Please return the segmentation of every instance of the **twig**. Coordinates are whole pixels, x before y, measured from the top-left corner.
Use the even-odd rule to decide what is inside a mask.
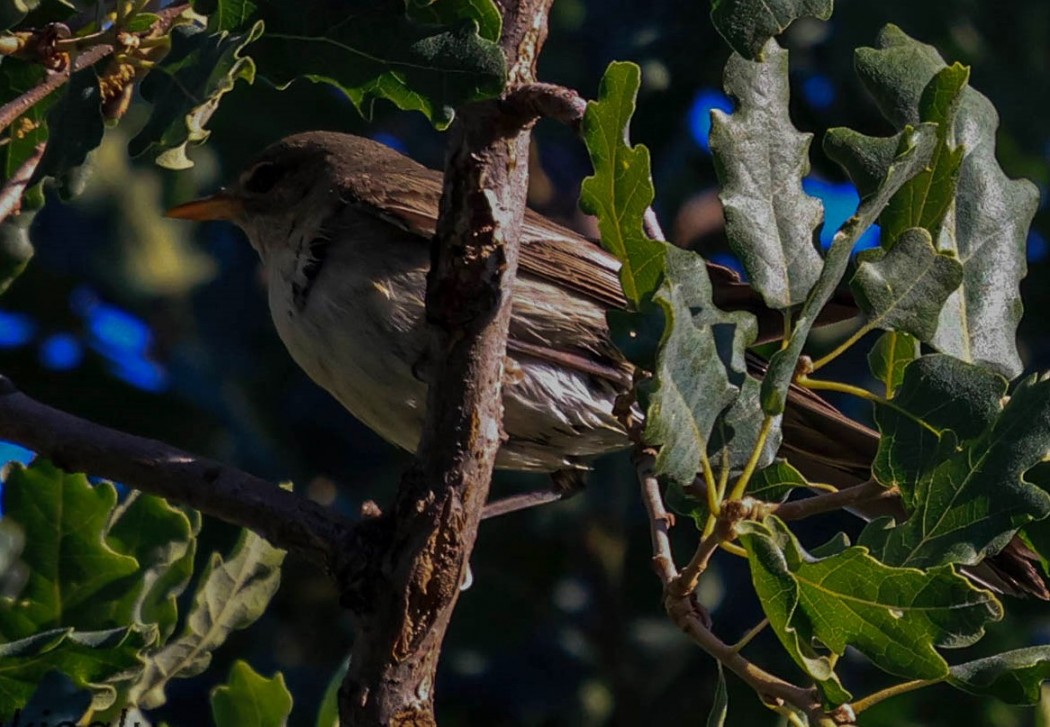
[[[943,679],[932,679],[930,680],[915,680],[906,682],[892,686],[874,693],[864,698],[855,701],[851,705],[855,713],[858,714],[887,699],[912,691],[930,686],[943,681]]]
[[[0,376],[0,438],[17,443],[50,459],[62,469],[102,476],[194,508],[230,523],[253,530],[277,546],[296,550],[329,564],[351,526],[348,521],[306,498],[280,488],[272,483],[214,461],[199,457],[158,441],[119,432],[47,406],[21,393],[6,377]]]
[[[846,508],[868,502],[879,500],[898,500],[900,495],[896,488],[887,488],[874,481],[871,481],[830,493],[824,493],[803,499],[791,501],[775,506],[772,512],[784,521],[799,520],[815,515]]]
[[[69,81],[72,74],[97,63],[114,53],[115,46],[109,44],[95,45],[79,53],[69,69],[57,72],[49,72],[41,83],[0,107],[0,132],[7,129],[13,122],[53,92]],[[159,17],[150,33],[167,32],[181,14],[190,7],[188,3],[180,3],[157,12]]]
[[[501,109],[507,114],[517,118],[521,124],[528,123],[537,118],[551,118],[578,131],[586,108],[586,102],[575,90],[555,84],[545,83],[529,83],[513,90],[501,101]]]
[[[692,593],[696,588],[702,575],[706,570],[712,556],[720,547],[729,545],[728,541],[733,538],[736,525],[751,514],[753,500],[731,500],[724,503],[711,533],[702,539],[689,563],[683,569],[678,577],[666,586],[673,596],[684,597]]]
[[[539,490],[510,496],[489,502],[485,506],[481,516],[483,520],[499,517],[507,514],[537,506],[552,503],[566,498],[562,490],[554,488],[544,490]]]
[[[33,176],[46,148],[46,142],[37,145],[32,154],[23,162],[12,176],[4,184],[0,192],[0,223],[12,215],[16,214],[20,211],[22,195]]]
[[[776,707],[790,706],[806,715],[813,726],[830,727],[853,724],[853,712],[848,708],[841,708],[832,713],[825,712],[814,689],[803,689],[761,669],[716,637],[707,625],[691,594],[680,596],[673,594],[669,587],[678,577],[671,550],[668,529],[669,516],[663,503],[657,479],[653,472],[653,456],[643,453],[636,465],[643,499],[648,513],[653,554],[653,566],[665,589],[664,605],[671,620],[703,649],[753,688],[767,704]]]

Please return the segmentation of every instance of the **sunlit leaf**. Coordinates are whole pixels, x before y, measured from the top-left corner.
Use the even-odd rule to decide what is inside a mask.
[[[796,365],[810,331],[818,316],[834,293],[846,270],[854,245],[859,238],[873,223],[902,184],[926,167],[936,143],[935,129],[930,124],[907,130],[900,138],[895,160],[888,168],[886,174],[875,190],[863,198],[859,209],[836,233],[817,282],[810,293],[797,319],[789,345],[772,356],[767,373],[762,384],[762,407],[767,414],[775,415],[783,412],[786,402],[788,388],[796,373]]]
[[[892,398],[903,380],[905,367],[921,355],[919,340],[908,334],[895,331],[887,331],[881,335],[869,353],[867,358],[872,375],[883,385],[886,398]]]
[[[1028,228],[1038,204],[1038,192],[1032,183],[1008,179],[995,159],[995,142],[999,119],[989,99],[969,87],[962,91],[949,145],[963,148],[963,157],[958,174],[955,202],[947,214],[936,242],[938,249],[954,251],[964,268],[964,282],[942,310],[933,346],[969,362],[985,362],[1012,378],[1021,372],[1021,362],[1016,349],[1015,334],[1022,310],[1018,286],[1026,271],[1025,250]],[[856,69],[886,117],[899,128],[919,122],[924,91],[945,63],[935,49],[912,39],[892,24],[881,32],[877,49],[863,48],[856,51]]]
[[[979,589],[948,566],[924,570],[890,567],[874,559],[863,547],[852,547],[830,557],[817,560],[805,552],[785,525],[774,517],[764,523],[746,522],[739,526],[741,544],[748,550],[754,584],[774,630],[799,664],[814,678],[832,704],[849,699],[835,680],[826,658],[813,651],[814,639],[835,654],[841,655],[851,645],[885,671],[909,679],[937,679],[948,675],[948,665],[934,647],[962,647],[981,638],[986,623],[1002,618],[1002,607],[991,592]]]
[[[186,168],[192,165],[186,154],[187,145],[202,143],[211,133],[204,127],[216,110],[223,95],[232,89],[238,79],[254,82],[255,66],[253,60],[244,55],[245,48],[262,34],[262,25],[257,23],[244,33],[236,35],[225,32],[210,33],[195,26],[180,26],[173,29],[171,50],[153,69],[141,84],[142,96],[153,103],[151,114],[144,127],[129,143],[128,150],[134,156],[149,154],[163,166],[174,169]]]
[[[248,724],[257,727],[283,727],[292,709],[292,696],[286,687],[283,675],[279,672],[273,677],[268,679],[258,674],[244,660],[237,660],[231,668],[229,677],[226,683],[213,689],[211,693],[211,710],[216,727],[241,727]]]
[[[903,493],[915,489],[906,499],[912,512],[906,521],[893,528],[868,526],[859,540],[881,560],[892,565],[926,567],[943,563],[974,564],[1003,548],[1021,525],[1050,516],[1050,494],[1026,479],[1027,471],[1041,462],[1050,448],[1050,380],[1029,379],[1021,383],[1000,412],[993,394],[1006,388],[1001,378],[951,357],[937,356],[922,358],[907,367],[901,391],[891,404],[877,414],[883,441],[878,462],[876,476],[898,478]],[[916,424],[926,430],[917,438],[913,435]]]
[[[243,532],[227,559],[213,553],[197,587],[185,629],[181,635],[150,656],[143,673],[131,690],[130,702],[147,710],[166,703],[165,687],[170,679],[195,676],[205,670],[211,662],[212,652],[223,643],[232,631],[247,627],[261,616],[280,583],[280,568],[285,552],[270,545],[262,538],[248,531]]]
[[[648,149],[641,145],[631,146],[627,138],[640,82],[640,69],[635,63],[611,63],[602,78],[598,100],[588,103],[582,126],[582,133],[595,173],[582,182],[580,204],[584,211],[597,216],[602,245],[622,262],[620,280],[627,299],[636,306],[657,289],[665,264],[664,245],[648,238],[643,229],[643,217],[654,197]]]
[[[803,302],[819,276],[822,262],[818,249],[819,228],[823,218],[823,203],[803,191],[801,181],[809,171],[808,149],[813,135],[796,132],[789,116],[788,52],[771,40],[764,49],[764,62],[751,62],[734,53],[727,63],[725,73],[725,91],[737,100],[737,109],[730,115],[713,110],[710,144],[721,186],[720,195],[725,210],[726,230],[732,250],[740,257],[752,283],[771,308],[789,308]]]
[[[762,50],[769,39],[781,33],[799,17],[812,17],[827,21],[833,12],[833,0],[712,0],[711,18],[715,26],[726,41],[736,52],[747,58],[761,60]]]
[[[880,329],[898,331],[911,334],[923,342],[932,338],[937,327],[937,318],[949,295],[957,289],[963,278],[963,269],[952,251],[938,252],[926,229],[913,228],[899,235],[891,249],[877,248],[866,251],[859,256],[857,269],[850,284],[860,306],[866,313],[871,324]]]

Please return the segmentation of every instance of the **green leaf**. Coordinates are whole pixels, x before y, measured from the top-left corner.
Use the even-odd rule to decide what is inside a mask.
[[[956,115],[969,77],[969,70],[958,64],[940,70],[927,84],[919,103],[919,116],[922,121],[937,123],[938,142],[928,168],[903,185],[880,218],[883,246],[889,250],[906,230],[917,227],[928,231],[933,240],[939,237],[941,227],[954,199],[959,171],[965,150],[953,145],[951,137]]]
[[[109,518],[117,498],[115,489],[108,483],[92,486],[84,475],[64,473],[45,460],[37,459],[27,468],[12,463],[4,483],[2,510],[6,519],[17,522],[29,536],[22,558],[29,570],[28,581],[17,599],[0,598],[0,639],[15,641],[51,628],[74,626],[90,631],[119,625],[111,619],[112,613],[98,598],[116,583],[127,583],[126,578],[139,570],[135,558],[118,552],[105,540]]]
[[[706,722],[707,727],[725,727],[728,711],[728,697],[724,672],[721,662],[716,662],[718,676],[714,700]]]
[[[657,290],[664,267],[664,245],[647,237],[643,227],[643,218],[654,197],[648,149],[641,145],[631,147],[628,140],[629,122],[634,112],[641,71],[634,63],[614,62],[609,65],[601,81],[598,100],[588,102],[582,125],[582,133],[595,173],[582,182],[579,206],[586,212],[597,216],[602,246],[621,261],[620,279],[626,298],[636,307]]]
[[[105,129],[101,106],[101,93],[95,68],[91,67],[74,73],[61,96],[50,108],[47,115],[48,125],[47,146],[29,185],[31,186],[48,177],[55,178],[63,197],[68,198],[78,193],[83,180],[70,174],[85,162],[89,152],[97,148],[102,141]]]
[[[993,697],[1008,704],[1033,705],[1039,703],[1041,695],[1041,686],[1050,676],[1050,646],[1042,645],[1002,653],[951,667],[948,683],[964,691],[981,696]]]
[[[828,130],[823,141],[823,151],[832,160],[840,165],[857,187],[861,197],[865,198],[876,192],[896,158],[904,135],[903,131],[891,137],[874,137],[865,135],[848,128],[836,127]],[[929,130],[936,134],[939,130],[929,126]]]
[[[886,672],[908,679],[938,679],[948,675],[948,665],[934,647],[959,647],[971,644],[983,635],[985,623],[1002,618],[1002,607],[991,592],[978,589],[948,566],[925,571],[887,566],[873,558],[864,547],[852,547],[819,561],[806,553],[784,523],[772,516],[763,523],[746,522],[738,526],[741,544],[748,550],[752,579],[775,632],[801,667],[817,680],[829,702],[838,703],[850,699],[835,679],[826,658],[816,654],[810,645],[816,640],[835,654],[842,655],[849,644]]]
[[[827,21],[833,12],[833,0],[712,0],[711,18],[716,28],[729,45],[739,54],[747,58],[761,60],[762,51],[768,40],[781,33],[799,17],[812,17]]]
[[[501,33],[502,19],[499,9],[492,0],[409,0],[407,11],[410,19],[437,25],[446,24],[453,24],[457,21],[472,20],[477,23],[479,36],[487,41],[498,42]]]
[[[262,538],[248,531],[243,531],[227,560],[214,552],[198,585],[184,631],[179,637],[151,655],[142,674],[130,691],[129,702],[145,709],[152,709],[166,703],[165,686],[170,679],[195,676],[208,668],[214,650],[223,643],[232,631],[245,628],[261,616],[280,583],[280,568],[285,552],[270,545]]]
[[[858,257],[859,264],[850,284],[860,306],[868,316],[870,325],[885,330],[895,330],[910,334],[922,341],[929,341],[937,329],[937,318],[948,297],[962,283],[963,268],[952,251],[938,252],[927,230],[917,227],[902,233],[888,252],[881,247],[866,251]]]
[[[1012,378],[1023,369],[1016,348],[1015,333],[1022,311],[1018,286],[1026,271],[1025,254],[1027,231],[1038,205],[1038,192],[1032,183],[1008,179],[995,159],[995,142],[999,119],[989,99],[968,87],[962,93],[948,145],[963,148],[963,158],[959,169],[954,206],[948,212],[936,242],[939,250],[953,250],[964,267],[964,282],[942,310],[933,344],[939,350],[970,362],[984,362]],[[859,74],[886,117],[900,129],[921,119],[924,92],[945,63],[935,49],[912,39],[892,24],[881,32],[877,48],[857,49],[855,65]],[[949,103],[937,113],[951,112]],[[938,105],[941,99],[931,99],[929,105]]]
[[[440,129],[450,124],[455,108],[470,101],[494,97],[503,91],[507,74],[504,56],[497,42],[479,34],[479,21],[484,21],[486,37],[493,33],[489,2],[475,4],[450,0],[440,0],[433,12],[443,19],[457,19],[450,25],[433,25],[412,19],[426,14],[416,1],[411,18],[407,15],[404,0],[380,0],[371,3],[331,4],[304,13],[297,4],[274,0],[258,0],[259,16],[265,22],[266,32],[251,51],[263,76],[282,88],[299,78],[330,84],[342,90],[366,118],[371,116],[372,101],[377,98],[387,99],[403,110],[419,110]]]
[[[109,533],[109,541],[118,552],[135,557],[141,568],[134,576],[135,582],[129,585],[123,598],[114,598],[114,605],[123,613],[130,613],[136,623],[157,624],[163,641],[167,639],[175,628],[177,617],[176,599],[186,587],[192,574],[197,534],[200,528],[200,514],[193,510],[186,512],[170,505],[162,498],[137,492],[130,495],[131,501],[122,508]]]
[[[193,165],[186,155],[187,145],[203,143],[211,133],[204,127],[218,107],[222,96],[233,88],[239,78],[253,83],[255,75],[255,65],[252,59],[242,56],[243,49],[262,35],[262,24],[257,22],[245,34],[233,35],[227,32],[210,33],[193,26],[180,26],[173,29],[171,50],[151,71],[141,84],[141,92],[144,98],[153,103],[153,109],[144,127],[129,143],[129,152],[133,157],[148,153],[162,166],[173,169],[184,169]]]
[[[921,355],[919,340],[909,334],[895,331],[887,331],[880,336],[867,357],[871,373],[884,387],[886,398],[892,398],[903,380],[905,368]]]
[[[6,714],[25,705],[45,675],[56,670],[68,676],[77,687],[92,690],[92,708],[100,710],[111,707],[117,697],[117,689],[111,682],[141,666],[140,653],[156,639],[156,630],[127,627],[90,632],[77,631],[70,627],[57,627],[0,644],[0,702]]]
[[[647,444],[660,447],[655,464],[656,472],[683,486],[691,483],[701,468],[701,459],[706,453],[708,440],[720,413],[733,402],[739,390],[730,380],[726,361],[722,360],[711,319],[711,286],[703,259],[693,252],[667,247],[667,275],[653,299],[663,308],[667,325],[660,345],[652,388],[648,391],[646,421],[643,438]],[[754,338],[754,328],[749,339]]]
[[[761,395],[763,411],[773,416],[784,411],[788,388],[795,375],[797,362],[811,330],[824,306],[830,300],[845,272],[855,243],[877,218],[900,186],[926,167],[936,143],[935,128],[931,125],[923,125],[914,129],[909,129],[901,136],[895,159],[876,189],[864,198],[855,214],[847,220],[835,235],[816,284],[811,291],[798,317],[788,346],[773,355],[763,382]]]
[[[913,502],[918,482],[929,477],[933,469],[962,444],[974,440],[986,431],[1000,414],[1007,384],[1001,377],[986,369],[943,355],[932,355],[917,359],[904,369],[901,386],[890,406],[876,407],[875,420],[882,434],[873,470],[876,479],[885,486],[899,488],[906,505]]]
[[[208,16],[208,31],[215,33],[226,31],[232,32],[243,29],[249,25],[257,9],[257,3],[252,0],[194,0],[192,4],[196,12]]]
[[[4,293],[15,279],[21,274],[34,254],[34,249],[30,241],[29,229],[36,212],[22,212],[3,221],[0,225],[0,294]]]
[[[725,210],[726,230],[732,250],[740,257],[752,283],[771,308],[789,308],[803,302],[818,278],[823,261],[818,251],[819,228],[823,219],[823,203],[803,192],[801,180],[809,171],[808,149],[813,135],[798,133],[792,125],[789,112],[788,52],[771,39],[764,49],[764,62],[751,62],[734,53],[725,67],[725,91],[737,100],[737,110],[730,115],[713,110],[710,143],[721,187],[720,196]]]
[[[244,660],[238,660],[232,665],[227,683],[213,689],[211,693],[211,708],[216,727],[240,727],[244,725],[252,725],[256,727],[283,727],[292,708],[292,696],[286,687],[283,675],[279,672],[268,680],[257,673]]]
[[[347,659],[333,675],[326,688],[318,713],[315,727],[339,727],[338,702],[338,694],[349,667],[349,659]]]
[[[889,464],[877,463],[877,477],[902,476],[902,494],[914,487],[914,493],[904,498],[913,510],[907,520],[895,528],[866,528],[860,539],[881,561],[894,565],[922,567],[944,563],[972,565],[1003,548],[1023,524],[1050,516],[1050,495],[1025,477],[1028,470],[1040,463],[1050,447],[1050,380],[1029,379],[1021,383],[987,429],[980,428],[992,414],[994,392],[1003,390],[1006,382],[989,380],[991,374],[947,356],[922,358],[907,367],[899,396],[893,400],[893,414],[880,410],[877,419],[887,444]],[[907,439],[914,427],[899,425],[906,418],[928,430],[917,441]]]

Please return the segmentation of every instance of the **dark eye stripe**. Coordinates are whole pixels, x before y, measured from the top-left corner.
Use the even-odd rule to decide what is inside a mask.
[[[243,186],[246,191],[256,194],[262,194],[271,190],[284,174],[285,169],[272,162],[262,162],[253,167]]]

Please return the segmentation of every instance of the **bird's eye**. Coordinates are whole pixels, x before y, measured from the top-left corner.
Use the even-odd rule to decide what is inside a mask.
[[[251,169],[243,186],[246,191],[257,194],[262,194],[268,192],[274,187],[281,177],[285,170],[272,162],[261,162]]]

